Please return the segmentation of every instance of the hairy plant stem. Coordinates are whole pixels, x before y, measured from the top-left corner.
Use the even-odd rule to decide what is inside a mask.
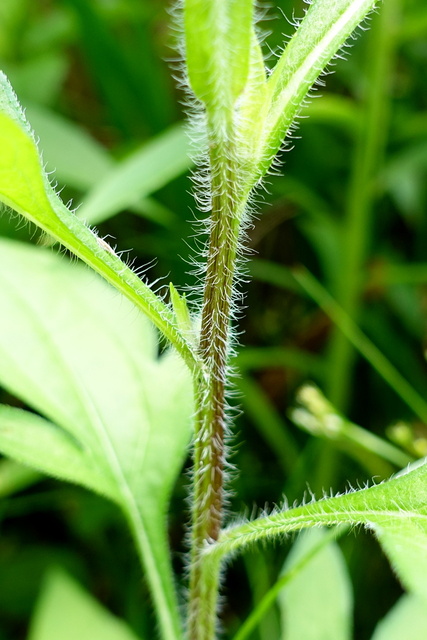
[[[213,640],[215,633],[218,582],[203,570],[203,549],[218,538],[223,518],[224,491],[226,411],[226,391],[230,338],[230,317],[232,309],[233,288],[241,219],[236,190],[238,172],[231,110],[222,126],[209,122],[209,144],[212,204],[205,284],[204,289],[199,349],[206,371],[196,384],[196,398],[197,406],[194,463],[194,485],[190,579],[188,635],[189,640]]]

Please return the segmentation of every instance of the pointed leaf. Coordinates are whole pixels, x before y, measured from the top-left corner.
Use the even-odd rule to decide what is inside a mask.
[[[145,197],[156,191],[191,167],[190,148],[187,134],[182,126],[175,125],[143,146],[110,170],[106,174],[100,182],[96,184],[79,209],[78,214],[81,219],[93,223],[97,223],[110,217],[118,212],[136,205]]]
[[[185,293],[182,297],[171,282],[169,286],[172,305],[176,317],[176,321],[179,328],[183,335],[187,336],[190,341],[193,334],[193,328],[192,321],[185,296]]]
[[[61,570],[57,569],[49,573],[35,610],[28,640],[57,640],[60,634],[61,640],[139,640],[133,632],[125,623],[114,616],[103,607],[75,581]]]
[[[239,113],[240,125],[238,133],[240,143],[242,150],[242,156],[244,147],[247,147],[247,157],[246,162],[251,164],[260,156],[260,147],[266,119],[270,105],[270,94],[268,89],[265,66],[262,51],[255,32],[253,30],[251,41],[249,74],[248,81],[243,94],[239,102]]]
[[[265,174],[290,128],[302,107],[310,89],[330,61],[358,25],[375,6],[376,0],[318,0],[311,4],[297,31],[285,48],[268,81],[268,90],[271,104],[264,131],[262,152],[259,159],[259,171],[257,179]]]

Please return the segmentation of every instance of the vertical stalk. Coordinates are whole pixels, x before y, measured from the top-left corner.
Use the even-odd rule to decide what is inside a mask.
[[[226,416],[226,391],[230,336],[230,317],[232,312],[234,279],[241,218],[237,195],[238,175],[232,113],[231,108],[220,123],[209,122],[210,163],[212,204],[206,275],[204,289],[199,351],[205,365],[205,374],[198,382],[196,392],[197,407],[194,461],[194,486],[192,524],[188,636],[189,640],[213,640],[215,633],[218,581],[204,571],[203,560],[203,549],[218,538],[223,518],[224,493]]]

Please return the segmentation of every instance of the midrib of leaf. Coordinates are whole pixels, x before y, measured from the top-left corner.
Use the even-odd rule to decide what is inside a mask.
[[[322,500],[314,505],[308,505],[299,509],[306,509],[307,513],[298,515],[291,515],[292,510],[274,516],[262,518],[224,531],[217,542],[210,547],[206,549],[206,556],[211,559],[213,566],[220,561],[227,555],[237,550],[242,551],[250,544],[271,539],[281,534],[290,532],[304,528],[322,525],[334,525],[342,523],[365,524],[369,526],[375,531],[377,526],[399,520],[406,521],[410,520],[412,524],[427,526],[427,515],[414,511],[409,511],[403,508],[394,510],[388,509],[357,509],[350,507],[344,510],[334,509],[324,512]],[[315,505],[316,510],[312,510]],[[311,507],[312,512],[308,511]]]
[[[84,402],[84,407],[91,424],[94,429],[101,447],[123,499],[122,506],[133,530],[142,565],[145,569],[158,616],[160,628],[163,640],[178,640],[182,637],[182,633],[172,576],[160,572],[149,540],[142,523],[142,517],[133,493],[126,478],[121,463],[104,422],[95,405],[76,375],[75,378],[76,385]]]

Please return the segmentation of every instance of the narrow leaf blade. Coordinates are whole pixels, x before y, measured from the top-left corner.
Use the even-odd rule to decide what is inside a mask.
[[[308,92],[316,80],[333,57],[358,25],[375,6],[377,0],[318,0],[310,6],[296,33],[285,48],[268,81],[268,91],[270,95],[270,108],[264,132],[263,148],[260,158],[258,179],[267,171],[282,142],[303,105]]]
[[[125,209],[137,205],[141,200],[159,189],[191,167],[190,150],[188,138],[183,128],[175,125],[143,146],[108,172],[95,186],[89,193],[78,213],[80,218],[91,223],[97,223],[108,218]]]
[[[427,574],[427,460],[423,459],[410,466],[403,475],[399,474],[390,480],[379,485],[333,498],[325,499],[259,519],[227,529],[221,535],[217,543],[211,547],[209,551],[211,570],[218,567],[221,558],[252,543],[277,538],[288,532],[323,525],[332,525],[344,523],[364,525],[376,534],[399,578],[405,587],[425,600],[427,599],[427,582],[425,578]]]

